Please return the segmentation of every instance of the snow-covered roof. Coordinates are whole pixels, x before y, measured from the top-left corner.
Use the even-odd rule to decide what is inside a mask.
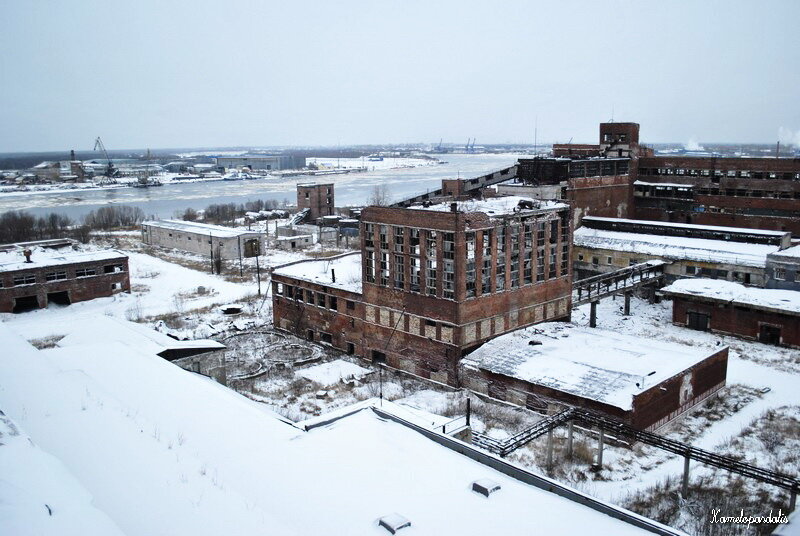
[[[770,257],[782,257],[778,260],[800,259],[800,244],[786,249],[775,252],[770,254]]]
[[[37,247],[31,248],[32,254],[30,263],[25,262],[25,258],[21,249],[4,252],[0,252],[0,272],[6,272],[43,267],[98,261],[107,261],[118,260],[128,258],[125,254],[115,250],[91,251],[75,251],[71,249],[52,249]]]
[[[622,232],[588,228],[584,226],[574,231],[573,242],[575,246],[596,249],[629,252],[644,255],[649,255],[676,260],[686,260],[735,264],[744,266],[765,267],[767,255],[779,250],[779,246],[719,240],[668,236],[654,234]]]
[[[716,226],[682,223],[668,222],[649,220],[640,220],[591,216],[584,216],[582,221],[585,225],[593,221],[626,224],[632,224],[644,226],[659,227],[671,227],[675,228],[723,232],[741,234],[759,235],[780,238],[784,237],[788,233],[785,231],[776,231],[738,227]]]
[[[379,417],[368,408],[307,432],[293,426],[264,407],[212,381],[187,372],[145,351],[116,343],[88,345],[37,351],[0,323],[0,343],[9,351],[0,362],[0,408],[14,419],[22,418],[33,443],[57,458],[87,489],[94,504],[126,534],[191,534],[195,536],[229,534],[277,534],[326,534],[379,535],[378,518],[398,512],[412,522],[409,534],[575,534],[589,532],[620,535],[644,534],[645,530],[552,492],[524,483],[435,442],[403,424]],[[471,481],[489,477],[502,487],[488,499],[470,490]],[[26,515],[21,505],[5,503],[2,520]],[[53,511],[62,516],[70,502],[51,493]],[[622,516],[643,519],[612,506]],[[384,401],[387,412],[393,404]]]
[[[506,196],[502,197],[495,197],[482,200],[456,201],[456,204],[459,212],[470,213],[484,213],[491,216],[499,216],[532,210],[542,210],[567,208],[568,205],[554,201],[539,200],[528,197],[516,196]],[[408,209],[443,212],[451,212],[451,206],[453,202],[447,201],[431,205],[430,206],[414,205],[407,207]],[[530,204],[533,208],[518,208],[521,202]]]
[[[362,293],[362,282],[361,253],[350,253],[342,255],[319,259],[301,261],[277,267],[273,270],[272,274],[303,280],[330,287],[356,293]],[[331,278],[335,274],[336,282]]]
[[[710,355],[708,351],[654,340],[647,340],[615,332],[563,323],[545,323],[515,331],[491,340],[465,358],[462,364],[526,381],[627,410],[631,409],[634,396],[702,361]],[[531,345],[529,341],[539,341],[540,345]]]
[[[170,219],[171,220],[158,220],[146,221],[141,224],[144,226],[150,226],[190,233],[194,233],[221,238],[229,238],[247,235],[261,234],[257,232],[239,229],[210,224]]]
[[[719,300],[735,304],[754,306],[787,312],[800,315],[800,292],[793,290],[768,289],[749,287],[730,281],[695,278],[690,279],[680,279],[661,290],[666,294],[689,296],[695,296],[715,300]]]
[[[70,329],[69,333],[56,344],[60,347],[73,347],[91,343],[116,342],[136,348],[145,349],[154,354],[159,354],[167,350],[217,350],[226,348],[223,344],[210,339],[188,340],[177,340],[165,334],[141,324],[108,316],[98,316],[90,323],[79,323]]]

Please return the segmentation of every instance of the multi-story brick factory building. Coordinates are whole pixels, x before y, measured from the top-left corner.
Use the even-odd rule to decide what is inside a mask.
[[[586,215],[631,218],[681,223],[790,231],[796,236],[800,235],[800,157],[754,157],[742,158],[706,156],[654,156],[652,149],[639,145],[639,125],[635,123],[602,123],[600,127],[600,141],[599,145],[581,144],[559,144],[553,146],[553,157],[570,159],[619,158],[630,158],[627,188],[631,195],[627,213],[612,214],[600,212],[609,208],[603,197],[586,192],[589,203],[575,203],[572,209]],[[537,184],[521,175],[520,180],[531,185]],[[577,189],[584,189],[584,185],[576,184]],[[615,205],[613,198],[609,198],[611,206]]]
[[[790,231],[795,235],[800,235],[800,158],[730,158],[657,156],[639,159],[634,192],[634,217],[641,219]]]
[[[453,385],[458,383],[457,364],[464,355],[486,341],[501,334],[544,321],[569,320],[571,307],[570,226],[568,206],[562,203],[537,201],[513,196],[474,201],[418,205],[410,207],[367,207],[361,214],[362,254],[328,260],[306,261],[277,269],[273,272],[275,325],[294,333],[427,378]],[[361,271],[356,278],[353,266],[359,260]]]
[[[62,251],[27,248],[23,250],[13,249],[0,254],[0,312],[21,312],[44,307],[51,303],[64,305],[130,291],[128,256],[114,250],[91,252]]]
[[[327,184],[297,184],[297,206],[301,211],[308,210],[304,221],[315,222],[320,217],[333,215],[335,206],[334,201],[334,186],[332,182]]]

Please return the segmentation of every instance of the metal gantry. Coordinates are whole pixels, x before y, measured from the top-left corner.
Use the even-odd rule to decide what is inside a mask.
[[[531,427],[503,440],[494,439],[484,434],[473,432],[473,443],[478,446],[502,457],[506,456],[534,439],[552,431],[564,423],[570,423],[570,432],[573,423],[600,430],[600,439],[598,446],[598,464],[602,466],[601,455],[604,435],[607,433],[636,442],[641,442],[684,457],[683,494],[688,492],[689,461],[692,460],[790,491],[790,511],[795,508],[797,494],[800,490],[800,479],[777,471],[767,470],[731,457],[714,453],[650,432],[637,429],[622,422],[586,410],[571,408],[543,419]],[[548,447],[548,453],[552,448],[552,438]]]
[[[600,300],[602,298],[618,293],[632,290],[638,287],[659,282],[664,277],[664,267],[669,263],[659,260],[652,260],[610,272],[593,276],[573,282],[573,307]]]

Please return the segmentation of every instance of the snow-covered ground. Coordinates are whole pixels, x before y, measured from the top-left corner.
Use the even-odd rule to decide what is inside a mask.
[[[56,458],[43,450],[10,418],[0,412],[0,530],[4,535],[71,536],[113,536],[124,534],[109,517],[95,506],[93,497],[74,475]]]
[[[101,533],[96,527],[108,517],[106,534],[114,534],[113,522],[126,534],[168,535],[181,534],[385,534],[377,519],[396,513],[411,519],[412,527],[403,534],[576,534],[589,528],[603,534],[642,534],[643,530],[558,495],[523,483],[435,443],[407,427],[379,417],[366,406],[375,405],[424,426],[424,415],[414,414],[387,401],[365,402],[361,410],[334,422],[305,431],[230,390],[204,378],[185,371],[145,351],[117,343],[36,351],[2,324],[0,338],[8,354],[0,363],[0,406],[21,425],[40,448],[54,455],[92,496],[98,512],[86,512],[87,533]],[[46,499],[55,517],[68,515],[72,501],[88,502],[89,495],[68,496],[53,492]],[[27,505],[14,502],[0,506],[7,523],[0,531],[6,534],[11,523],[34,517],[23,511]],[[471,482],[489,477],[502,488],[488,500],[470,490]],[[18,469],[29,489],[37,486],[28,476],[37,474],[40,468],[28,463]],[[59,490],[69,489],[68,477],[53,472]]]

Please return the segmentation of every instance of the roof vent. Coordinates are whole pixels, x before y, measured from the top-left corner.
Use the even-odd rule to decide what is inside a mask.
[[[25,249],[23,252],[23,256],[24,255],[26,259],[25,262],[28,263],[32,263],[31,257],[32,253],[33,252],[29,249]]]
[[[534,346],[538,345],[542,345],[542,342],[538,340],[533,339],[528,342],[529,345]]]
[[[394,534],[401,529],[407,527],[411,526],[411,521],[400,515],[395,513],[379,518],[379,526],[383,527],[392,534]]]
[[[490,479],[480,479],[472,482],[472,490],[485,496],[488,497],[493,493],[501,489],[500,484]]]

